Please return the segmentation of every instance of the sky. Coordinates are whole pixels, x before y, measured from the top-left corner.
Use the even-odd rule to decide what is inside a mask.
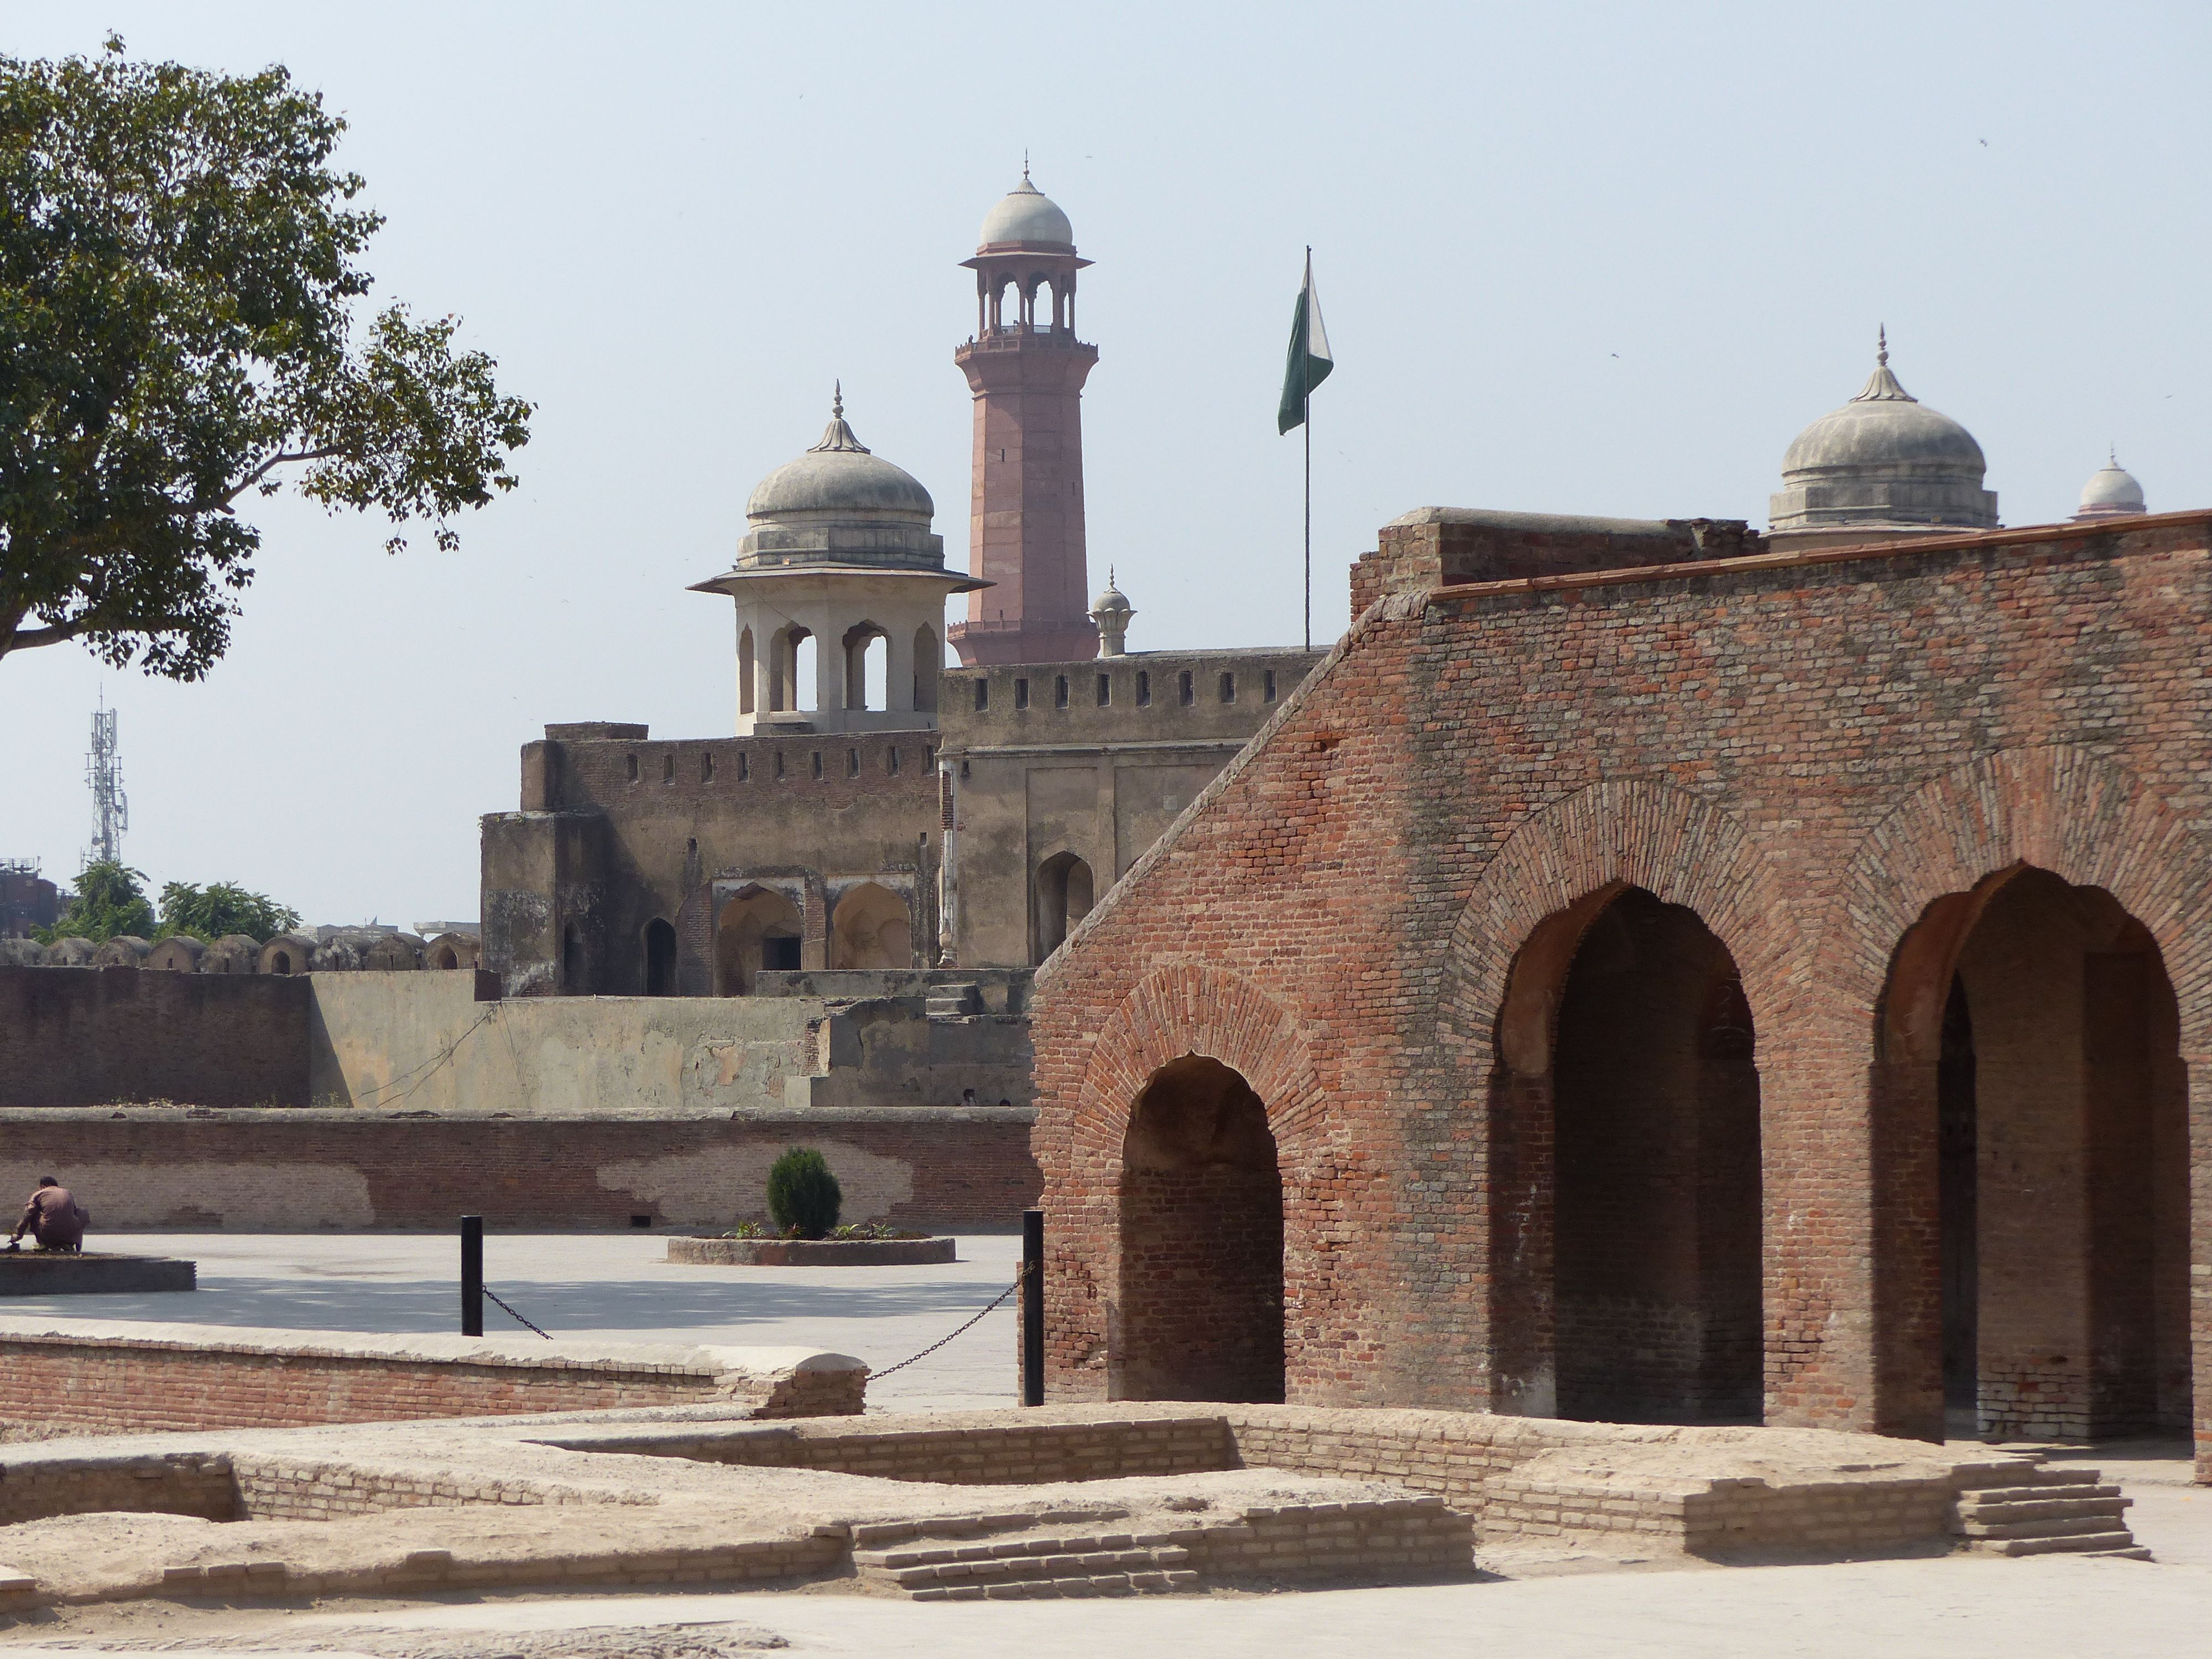
[[[112,27],[133,54],[242,73],[280,62],[350,122],[340,154],[389,221],[365,258],[379,298],[453,315],[537,412],[517,490],[460,522],[460,550],[384,553],[385,525],[283,498],[255,507],[265,543],[228,658],[200,684],[117,673],[69,645],[0,658],[0,853],[73,875],[92,828],[83,752],[96,699],[117,709],[131,821],[124,853],[152,882],[236,880],[324,921],[466,920],[477,915],[477,816],[517,805],[519,748],[552,720],[648,721],[656,737],[726,736],[734,727],[734,656],[727,603],[684,588],[729,567],[753,483],[817,440],[836,378],[859,436],[932,490],[951,563],[964,565],[970,400],[951,353],[974,327],[971,254],[980,221],[1023,167],[1069,213],[1084,256],[1080,331],[1100,349],[1083,408],[1091,583],[1113,567],[1135,608],[1133,650],[1296,643],[1301,632],[1301,445],[1273,427],[1291,307],[1307,244],[1338,367],[1314,399],[1314,633],[1325,642],[1347,623],[1346,571],[1389,519],[1421,505],[1762,522],[1789,438],[1863,385],[1881,323],[1905,387],[1977,434],[2008,525],[2063,519],[2112,444],[2160,511],[2212,504],[2212,198],[2211,6],[2187,3],[1104,5],[246,4],[0,0],[0,51],[30,58],[93,52]]]

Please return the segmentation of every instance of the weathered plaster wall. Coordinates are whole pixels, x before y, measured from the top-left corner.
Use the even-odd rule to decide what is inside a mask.
[[[1039,872],[1058,855],[1072,853],[1089,868],[1095,900],[1149,848],[1274,712],[1321,657],[1300,649],[1146,653],[1075,663],[947,670],[939,702],[945,761],[952,768],[957,816],[957,956],[962,964],[1037,963],[1056,941],[1055,930],[1040,924],[1053,896],[1040,890]]]
[[[28,1192],[40,1174],[54,1173],[93,1209],[94,1245],[102,1230],[265,1231],[449,1230],[461,1213],[482,1213],[495,1228],[556,1231],[633,1227],[726,1228],[743,1220],[765,1221],[764,1176],[774,1158],[793,1144],[821,1149],[843,1188],[845,1219],[914,1226],[1006,1228],[1036,1200],[1041,1180],[1028,1146],[1030,1108],[750,1112],[689,1118],[436,1115],[370,1109],[254,1110],[152,1108],[0,1112],[0,1195]]]

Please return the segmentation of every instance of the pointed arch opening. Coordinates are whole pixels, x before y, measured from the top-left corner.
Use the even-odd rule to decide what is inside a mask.
[[[657,917],[648,921],[642,932],[643,977],[646,994],[652,996],[674,995],[677,989],[677,937],[674,927],[665,919]]]
[[[1090,864],[1071,851],[1062,851],[1042,861],[1035,878],[1035,933],[1032,963],[1041,965],[1065,940],[1068,933],[1082,921],[1094,903],[1094,878]]]
[[[2090,1439],[2185,1430],[2190,1421],[2188,1109],[2178,1001],[2156,939],[2112,894],[2021,863],[1932,903],[1896,949],[1877,1022],[1874,1103],[1878,1189],[1885,1207],[1875,1225],[1875,1316],[1887,1431],[2006,1439]]]
[[[1119,1191],[1120,1307],[1109,1365],[1115,1399],[1279,1402],[1285,1399],[1283,1191],[1277,1148],[1264,1103],[1242,1073],[1213,1059],[1192,1054],[1156,1071],[1134,1105],[1124,1139]]]
[[[837,899],[832,918],[831,967],[842,969],[903,969],[913,966],[909,909],[901,896],[874,883],[861,883],[846,890]]]
[[[719,996],[751,995],[758,972],[797,970],[801,965],[802,919],[798,907],[784,895],[757,885],[746,885],[724,902],[717,912],[714,930],[715,992]]]
[[[1758,1080],[1751,1014],[1732,954],[1692,909],[1664,902],[1645,889],[1617,884],[1594,892],[1540,923],[1516,957],[1497,1031],[1500,1062],[1493,1113],[1494,1316],[1504,1408],[1588,1420],[1700,1423],[1759,1421],[1763,1409],[1762,1236]]]
[[[918,712],[934,713],[939,706],[939,684],[945,665],[943,649],[936,631],[926,623],[916,629],[913,643],[913,708]]]
[[[845,708],[854,711],[883,710],[888,708],[887,675],[889,638],[885,631],[874,623],[863,621],[848,629],[843,636]]]
[[[757,686],[756,645],[752,629],[748,625],[741,630],[738,643],[738,711],[741,715],[750,715],[756,712]]]

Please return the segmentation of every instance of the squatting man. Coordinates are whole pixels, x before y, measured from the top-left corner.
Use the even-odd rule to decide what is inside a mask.
[[[20,1251],[21,1237],[28,1231],[44,1251],[80,1252],[90,1212],[51,1176],[41,1176],[4,1249],[9,1251]]]

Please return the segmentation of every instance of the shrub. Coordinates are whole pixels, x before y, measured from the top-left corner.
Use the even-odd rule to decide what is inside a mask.
[[[773,1218],[781,1231],[804,1239],[820,1239],[837,1225],[842,1201],[841,1188],[817,1150],[793,1147],[781,1155],[770,1170],[767,1185],[768,1205]]]

